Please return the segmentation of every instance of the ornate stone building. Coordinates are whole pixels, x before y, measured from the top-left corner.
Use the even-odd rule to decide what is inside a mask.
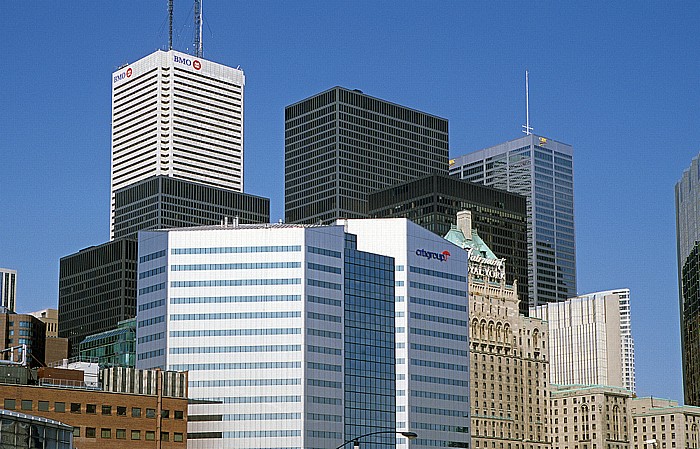
[[[470,211],[462,211],[457,214],[457,226],[452,228],[444,238],[470,252],[468,269],[470,328],[470,380],[472,445],[474,449],[551,449],[549,413],[549,366],[547,324],[541,320],[520,315],[517,294],[517,286],[506,284],[504,259],[498,259],[472,228]]]
[[[620,387],[593,385],[556,385],[552,387],[551,400],[551,409],[553,449],[630,449],[631,420],[630,403],[633,393]]]

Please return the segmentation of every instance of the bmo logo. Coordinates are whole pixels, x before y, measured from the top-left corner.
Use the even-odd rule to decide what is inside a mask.
[[[113,82],[116,82],[122,80],[126,78],[130,78],[131,77],[133,72],[131,67],[126,70],[126,71],[114,76],[113,78]]]
[[[198,60],[193,60],[176,55],[174,55],[174,62],[180,64],[182,64],[189,67],[193,67],[196,71],[201,69],[201,62]]]

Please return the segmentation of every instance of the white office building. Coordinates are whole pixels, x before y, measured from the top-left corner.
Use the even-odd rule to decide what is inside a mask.
[[[551,303],[530,309],[530,315],[547,321],[549,328],[550,382],[554,384],[569,385],[601,385],[619,387],[636,392],[634,356],[634,344],[631,331],[630,294],[628,289],[619,289],[593,293],[576,297],[560,303]]]
[[[154,175],[162,175],[235,191],[243,192],[243,94],[245,81],[243,71],[172,50],[163,52],[159,50],[114,72],[112,79],[111,237],[114,237],[115,191]]]
[[[137,341],[137,367],[189,371],[188,448],[333,448],[350,439],[372,432],[384,432],[362,440],[362,448],[388,449],[395,447],[396,387],[394,329],[394,260],[390,257],[357,250],[355,236],[347,234],[342,226],[272,224],[264,225],[228,225],[140,232],[139,237]]]
[[[4,268],[0,268],[0,305],[11,312],[15,311],[16,292],[17,282],[17,272],[18,271]]]
[[[387,219],[354,219],[338,220],[348,233],[356,235],[359,250],[370,251],[393,257],[395,261],[396,327],[396,407],[397,431],[410,431],[418,434],[418,438],[412,442],[400,437],[397,441],[397,447],[453,447],[470,448],[469,353],[469,342],[467,281],[468,253],[451,243],[404,218]]]

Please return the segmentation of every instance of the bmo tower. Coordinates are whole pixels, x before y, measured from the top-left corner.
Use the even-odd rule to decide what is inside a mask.
[[[243,71],[172,50],[166,52],[160,50],[113,72],[112,102],[111,216],[110,225],[110,238],[114,238],[115,206],[115,191],[155,175],[161,175],[239,192],[243,192],[243,95],[245,80]]]

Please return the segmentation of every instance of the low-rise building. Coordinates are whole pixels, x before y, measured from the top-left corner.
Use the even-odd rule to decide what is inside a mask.
[[[187,407],[186,388],[164,388],[168,378],[181,376],[180,384],[186,384],[186,373],[170,373],[157,370],[146,376],[152,381],[144,383],[153,386],[146,391],[142,388],[134,393],[120,393],[105,391],[98,387],[91,387],[76,379],[83,376],[81,371],[50,368],[38,371],[16,366],[0,366],[0,374],[11,374],[2,376],[2,382],[10,378],[12,383],[0,383],[0,408],[60,422],[72,426],[75,447],[82,449],[143,448],[185,449],[187,437]],[[171,393],[179,393],[177,397]]]
[[[700,407],[687,405],[679,406],[677,401],[650,397],[643,397],[630,400],[630,406],[633,423],[631,449],[683,449],[698,448],[700,443]]]
[[[618,387],[594,385],[552,385],[551,400],[551,415],[552,423],[553,449],[630,449],[631,424],[630,401],[633,395],[631,391]]]

